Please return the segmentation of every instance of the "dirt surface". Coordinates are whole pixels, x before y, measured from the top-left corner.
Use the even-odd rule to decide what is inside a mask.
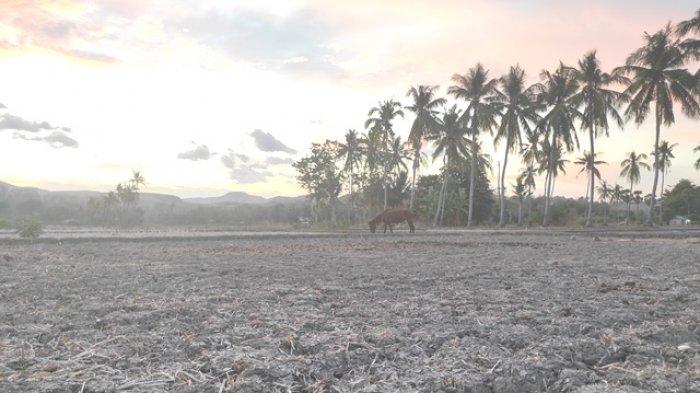
[[[0,392],[154,392],[517,392],[700,392],[700,239],[637,239],[585,236],[469,233],[465,234],[331,237],[308,236],[217,240],[169,240],[18,243],[0,244]]]

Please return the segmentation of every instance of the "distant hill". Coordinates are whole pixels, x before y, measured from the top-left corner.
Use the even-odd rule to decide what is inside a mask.
[[[305,200],[305,196],[294,197],[278,196],[269,198],[253,195],[243,192],[230,192],[226,194],[218,197],[187,198],[182,201],[189,203],[201,205],[224,205],[247,204],[263,205],[280,204],[284,205],[301,203]]]
[[[213,223],[226,223],[246,221],[254,222],[260,220],[293,222],[308,209],[305,197],[279,197],[267,198],[242,192],[230,192],[219,197],[182,199],[174,195],[140,192],[137,208],[142,209],[144,222],[148,224]],[[37,216],[47,223],[79,223],[88,224],[95,220],[88,207],[89,198],[102,198],[107,193],[95,191],[50,191],[32,187],[20,187],[0,181],[0,219],[15,220],[30,216]],[[271,205],[283,206],[283,209],[267,209]],[[245,209],[238,208],[243,205],[247,205]]]

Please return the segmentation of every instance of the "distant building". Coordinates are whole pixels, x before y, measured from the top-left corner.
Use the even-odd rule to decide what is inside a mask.
[[[691,224],[691,220],[690,220],[685,217],[681,216],[677,216],[675,217],[669,221],[669,225],[672,226],[687,226]]]

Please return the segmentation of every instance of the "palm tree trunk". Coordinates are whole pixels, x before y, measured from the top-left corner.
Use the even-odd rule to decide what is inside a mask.
[[[414,159],[412,171],[411,191],[409,205],[409,209],[413,209],[414,200],[415,194],[415,189],[416,173],[418,168],[420,164],[420,152],[419,148],[416,148],[414,154]]]
[[[633,184],[631,181],[630,193],[627,203],[627,210],[626,225],[629,225],[631,210],[631,203],[633,195]]]
[[[435,217],[433,220],[433,226],[437,225],[440,218],[440,213],[442,210],[442,205],[444,202],[443,198],[445,194],[445,186],[447,183],[447,171],[446,156],[442,156],[442,165],[444,172],[442,175],[442,185],[440,188],[440,193],[438,196],[438,203],[437,208],[435,211]]]
[[[441,226],[443,225],[444,213],[445,213],[447,189],[449,181],[449,169],[445,171],[444,182],[444,191],[442,197],[441,207],[440,212],[439,225]]]
[[[663,224],[663,211],[664,203],[663,196],[665,180],[665,176],[666,168],[664,168],[664,169],[661,173],[661,188],[659,194],[659,206],[660,210],[659,214],[660,216],[660,220],[659,221],[662,226]]]
[[[477,167],[476,162],[478,158],[477,157],[476,146],[477,142],[475,133],[473,133],[472,140],[472,155],[470,165],[470,180],[468,208],[468,214],[467,227],[471,227],[473,220],[474,196],[475,180]]]
[[[547,170],[545,178],[544,193],[543,195],[544,197],[543,222],[542,223],[543,227],[548,225],[548,211],[549,199],[548,201],[549,195],[549,184],[550,174],[549,170]]]
[[[528,228],[531,224],[532,220],[531,221],[532,209],[532,205],[533,201],[532,196],[532,190],[529,191],[530,195],[528,197],[528,209],[527,224]]]
[[[659,154],[659,146],[660,134],[661,120],[658,114],[658,101],[654,104],[657,108],[655,140],[654,149],[654,180],[652,190],[652,199],[650,203],[650,209],[647,220],[647,226],[654,226],[653,217],[653,213],[655,205],[659,170],[659,160],[658,162]]]
[[[444,195],[446,187],[447,176],[447,172],[446,169],[443,175],[443,184],[442,184],[438,198],[438,202],[435,216],[433,222],[433,226],[437,226],[440,215],[444,201]],[[443,160],[443,164],[445,162],[444,158]],[[445,164],[442,165],[445,166]]]
[[[523,202],[522,199],[519,199],[518,212],[518,226],[522,226],[522,220],[523,216],[522,211],[522,206]]]
[[[509,148],[511,141],[510,135],[507,139],[506,144],[503,167],[500,176],[500,181],[499,186],[501,191],[500,194],[500,213],[499,226],[501,227],[505,226],[505,198],[504,193],[505,189],[504,182],[505,175],[508,159]]]
[[[592,212],[594,200],[595,180],[595,149],[594,145],[595,137],[595,129],[592,112],[589,121],[590,128],[589,132],[590,136],[590,142],[591,166],[589,173],[590,178],[589,181],[589,195],[588,206],[585,224],[586,228],[592,226]]]

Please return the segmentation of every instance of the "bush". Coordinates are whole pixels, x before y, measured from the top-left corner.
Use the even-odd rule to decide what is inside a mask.
[[[37,239],[43,232],[43,228],[40,222],[34,219],[29,219],[21,222],[18,226],[17,233],[20,238],[29,239]]]

